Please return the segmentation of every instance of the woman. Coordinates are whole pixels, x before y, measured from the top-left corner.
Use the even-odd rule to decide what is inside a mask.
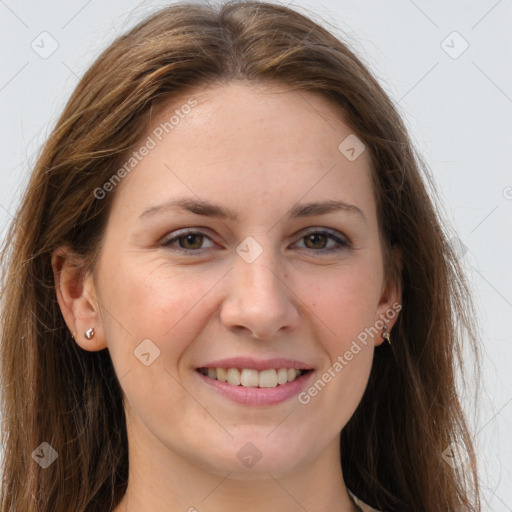
[[[1,365],[5,455],[1,510],[60,511],[296,510],[300,511],[480,511],[477,469],[471,438],[455,388],[456,367],[461,361],[460,327],[476,353],[470,300],[463,277],[426,190],[420,160],[390,99],[349,47],[308,18],[288,8],[260,2],[228,2],[217,8],[198,4],[175,4],[154,14],[109,46],[80,81],[40,156],[3,251],[4,277]]]

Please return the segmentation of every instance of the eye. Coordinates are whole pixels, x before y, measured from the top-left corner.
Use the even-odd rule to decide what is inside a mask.
[[[164,240],[161,245],[167,249],[179,252],[198,253],[209,247],[213,247],[214,243],[209,236],[200,231],[184,230],[175,234],[171,237]],[[351,245],[347,240],[330,232],[323,230],[311,231],[301,237],[300,241],[304,241],[304,246],[299,248],[307,249],[309,252],[326,254],[327,253],[336,252],[345,249]],[[208,241],[210,243],[205,246],[203,244]]]
[[[330,232],[323,230],[319,231],[311,231],[299,239],[304,242],[304,247],[315,253],[330,253],[346,249],[350,245],[347,240]]]
[[[171,250],[186,252],[200,252],[201,249],[205,249],[206,247],[202,247],[204,241],[208,239],[211,243],[208,247],[213,247],[213,241],[205,234],[201,232],[188,230],[177,234],[174,236],[163,241],[162,246]]]

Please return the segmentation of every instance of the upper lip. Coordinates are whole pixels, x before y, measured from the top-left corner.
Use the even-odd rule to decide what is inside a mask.
[[[260,371],[268,369],[291,368],[302,370],[309,370],[313,369],[311,366],[303,362],[286,358],[274,358],[265,360],[248,357],[237,357],[219,360],[218,360],[200,365],[198,368],[231,368],[254,369]]]

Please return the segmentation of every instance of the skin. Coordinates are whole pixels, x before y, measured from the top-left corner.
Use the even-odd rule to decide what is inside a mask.
[[[57,297],[66,322],[82,349],[92,351],[108,348],[124,393],[129,443],[130,473],[127,494],[115,511],[304,511],[357,511],[347,492],[340,467],[339,434],[359,404],[370,374],[374,347],[384,341],[380,334],[370,339],[344,368],[305,406],[294,397],[276,405],[258,407],[235,404],[216,393],[198,379],[195,368],[215,359],[240,355],[258,358],[287,357],[303,361],[316,369],[312,383],[349,349],[358,334],[373,325],[400,299],[400,284],[386,279],[367,151],[351,162],[337,148],[352,131],[343,121],[340,109],[319,94],[293,92],[283,85],[257,85],[243,81],[192,90],[157,112],[141,142],[191,96],[199,102],[117,186],[100,256],[92,273],[82,277],[72,270],[69,250],[62,246],[53,255]],[[139,218],[146,209],[178,197],[207,200],[235,211],[237,220],[215,218],[170,208]],[[357,206],[363,215],[347,210],[289,220],[287,213],[295,204],[334,199]],[[133,352],[147,338],[161,351],[159,357],[146,367]],[[194,228],[207,236],[181,240],[182,253],[162,245],[184,228]],[[250,264],[235,250],[250,235],[264,251]],[[251,468],[244,466],[236,454],[248,442],[256,446],[263,457]],[[305,236],[326,229],[349,244],[344,247],[331,238]],[[82,333],[94,326],[95,337],[88,341]],[[397,316],[386,323],[390,331]],[[176,239],[171,246],[178,249],[181,241]]]

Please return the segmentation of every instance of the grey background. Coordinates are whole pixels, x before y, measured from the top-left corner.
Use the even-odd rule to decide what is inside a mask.
[[[334,0],[319,2],[296,0],[290,4],[300,10],[304,8],[332,24],[369,66],[396,103],[418,148],[432,169],[451,235],[460,251],[475,295],[479,318],[484,368],[484,386],[479,409],[475,410],[466,402],[470,424],[475,434],[485,498],[484,511],[512,511],[512,355],[509,320],[512,315],[512,172],[512,0],[452,1],[401,0],[356,2]],[[20,194],[40,149],[79,78],[99,53],[117,36],[165,2],[61,0],[49,2],[0,0],[0,106],[1,110],[0,177],[0,237],[16,209]],[[472,396],[469,385],[460,391],[465,402]],[[53,45],[59,45],[51,55],[44,55]]]

